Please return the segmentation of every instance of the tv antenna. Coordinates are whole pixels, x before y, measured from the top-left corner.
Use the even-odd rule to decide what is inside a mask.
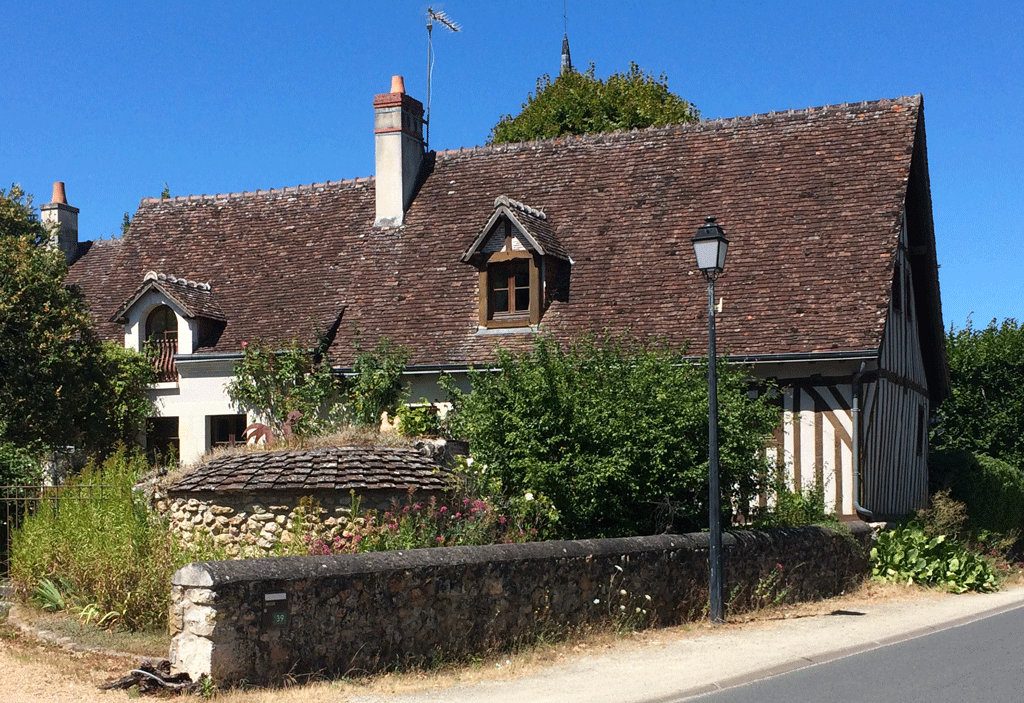
[[[432,74],[434,59],[432,45],[432,28],[435,21],[453,33],[461,31],[460,25],[449,17],[444,11],[439,10],[435,11],[432,7],[428,7],[427,12],[427,19],[426,26],[428,34],[428,70],[426,124],[426,131],[425,146],[429,147],[430,112],[431,98]]]

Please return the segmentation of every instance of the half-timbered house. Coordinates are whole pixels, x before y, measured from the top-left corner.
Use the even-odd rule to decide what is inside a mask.
[[[707,347],[705,284],[695,265],[690,239],[706,216],[715,215],[732,239],[725,273],[719,280],[718,348],[730,358],[748,365],[754,378],[776,380],[781,388],[777,450],[795,485],[821,484],[828,503],[842,516],[906,514],[926,501],[928,418],[948,390],[921,96],[838,105],[649,129],[438,152],[424,151],[422,106],[395,81],[391,92],[375,97],[376,176],[253,192],[143,200],[122,240],[79,245],[68,278],[85,292],[103,335],[136,348],[152,337],[175,347],[155,388],[150,444],[177,443],[186,462],[237,435],[248,419],[233,408],[223,389],[245,342],[258,339],[283,345],[329,330],[331,360],[341,369],[351,364],[358,341],[366,348],[385,335],[411,350],[407,376],[414,397],[437,398],[436,378],[493,360],[496,347],[526,350],[538,332],[563,341],[586,331],[620,330],[699,352]]]

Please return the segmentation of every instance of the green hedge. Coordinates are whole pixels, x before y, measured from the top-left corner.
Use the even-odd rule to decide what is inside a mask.
[[[1024,475],[1008,463],[982,454],[974,454],[964,448],[933,451],[929,458],[930,482],[931,493],[949,489],[953,499],[966,505],[968,516],[968,527],[974,530],[987,530],[1002,533],[1024,529]]]

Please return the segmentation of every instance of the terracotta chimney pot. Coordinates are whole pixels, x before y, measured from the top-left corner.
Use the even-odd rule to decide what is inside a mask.
[[[54,182],[51,203],[67,204],[64,182]]]
[[[395,93],[404,94],[405,92],[404,80],[403,76],[397,75],[392,77],[392,82],[391,93]]]

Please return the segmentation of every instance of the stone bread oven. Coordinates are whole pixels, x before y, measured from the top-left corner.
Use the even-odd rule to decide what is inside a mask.
[[[301,500],[312,498],[321,506],[321,520],[327,529],[343,528],[349,517],[354,496],[358,498],[361,509],[385,510],[397,503],[403,505],[413,493],[417,500],[441,499],[451,485],[451,474],[431,457],[417,449],[393,447],[335,447],[322,449],[240,453],[217,457],[199,466],[170,487],[165,494],[153,497],[157,510],[169,519],[171,529],[186,546],[207,538],[233,556],[264,556],[272,554],[278,542],[292,539],[293,518]]]

